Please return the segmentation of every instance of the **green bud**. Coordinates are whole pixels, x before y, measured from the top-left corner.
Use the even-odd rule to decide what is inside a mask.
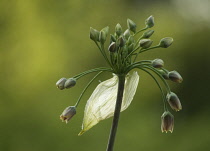
[[[143,39],[141,40],[140,40],[139,44],[141,45],[139,46],[145,49],[149,48],[152,44],[154,42],[152,40],[148,39]]]
[[[98,31],[95,29],[91,27],[90,28],[90,39],[92,39],[94,41],[99,41],[99,31]]]
[[[127,23],[128,29],[129,29],[133,32],[135,33],[136,31],[136,25],[132,20],[128,19],[127,18]]]
[[[105,43],[107,35],[106,34],[104,31],[100,31],[99,37],[99,41],[103,44]]]
[[[112,42],[116,42],[116,40],[115,36],[111,34],[110,37],[110,45]]]
[[[107,38],[107,36],[109,31],[109,27],[108,26],[104,28],[100,31],[104,31],[104,32]]]
[[[169,79],[174,82],[181,83],[183,80],[182,76],[176,71],[170,71],[169,74]]]
[[[129,45],[133,43],[134,43],[134,37],[132,35],[128,38],[127,45]]]
[[[76,84],[76,79],[72,78],[70,78],[66,80],[64,87],[68,89],[69,88],[74,87]]]
[[[182,108],[181,102],[180,101],[178,97],[175,93],[172,92],[167,95],[167,100],[172,109],[176,111],[180,111]]]
[[[60,116],[60,119],[63,121],[61,122],[66,122],[66,125],[72,117],[76,114],[76,107],[74,106],[70,106],[68,107],[64,110]]]
[[[144,32],[142,36],[142,38],[148,38],[152,36],[154,32],[154,30],[149,30],[145,32]]]
[[[173,38],[169,37],[167,37],[162,39],[161,38],[159,45],[160,47],[165,48],[169,47],[173,42]]]
[[[122,28],[120,24],[118,23],[115,28],[115,31],[118,36],[120,36],[122,33]]]
[[[152,66],[155,68],[162,68],[164,65],[164,63],[162,59],[156,59],[152,61]]]
[[[65,88],[64,86],[67,79],[66,78],[62,78],[56,82],[57,89],[58,87],[61,91],[62,90]]]
[[[117,46],[122,47],[125,45],[125,41],[123,37],[121,37],[117,39]]]
[[[112,42],[109,46],[108,50],[111,52],[115,52],[116,50],[116,43],[114,42]]]
[[[165,111],[161,117],[161,130],[162,132],[166,132],[166,134],[169,130],[172,134],[173,131],[174,125],[174,117],[169,111]]]
[[[133,42],[132,44],[128,46],[128,51],[129,53],[133,51],[134,50],[134,46],[135,46]]]
[[[126,38],[127,40],[130,36],[130,30],[128,28],[124,33],[125,40]]]
[[[155,17],[151,16],[150,17],[146,19],[145,23],[147,28],[150,28],[154,26],[154,18]]]

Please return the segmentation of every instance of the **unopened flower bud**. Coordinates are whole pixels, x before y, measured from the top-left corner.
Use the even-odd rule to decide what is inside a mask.
[[[129,53],[133,51],[134,50],[134,46],[135,46],[133,42],[132,44],[128,46],[128,51]]]
[[[118,36],[120,36],[122,33],[122,28],[120,24],[118,23],[115,28],[115,31]]]
[[[180,74],[176,71],[170,71],[169,74],[169,79],[174,82],[180,83],[184,80],[183,79]]]
[[[110,37],[110,45],[112,42],[116,42],[116,40],[115,36],[111,34]]]
[[[166,134],[169,130],[172,134],[173,131],[174,125],[174,117],[169,111],[165,111],[161,117],[161,130],[162,132],[166,132]]]
[[[173,38],[169,37],[167,37],[162,39],[161,38],[159,45],[160,47],[165,48],[169,47],[173,42]]]
[[[109,46],[108,50],[111,52],[115,52],[116,50],[116,43],[114,42],[112,42]]]
[[[117,39],[117,46],[122,47],[125,45],[125,41],[123,37],[121,37]]]
[[[57,89],[58,87],[61,91],[62,90],[65,88],[64,86],[67,79],[66,78],[62,78],[56,82]]]
[[[167,95],[167,100],[172,109],[176,111],[180,111],[182,108],[181,102],[180,101],[178,97],[175,93],[172,92]]]
[[[164,65],[164,63],[162,59],[156,59],[152,61],[152,66],[155,68],[162,68]]]
[[[90,28],[90,39],[92,39],[94,41],[99,41],[99,31],[98,31],[95,29],[91,27]]]
[[[128,28],[124,33],[125,40],[126,39],[128,39],[130,35],[130,32]]]
[[[151,16],[150,17],[146,19],[145,23],[148,28],[150,28],[154,26],[154,18],[155,17]]]
[[[139,44],[141,45],[139,46],[145,49],[148,48],[152,45],[153,41],[149,39],[142,39],[143,40],[140,40]]]
[[[133,43],[134,43],[134,37],[132,35],[128,38],[127,43],[127,45],[129,45]]]
[[[68,122],[76,113],[76,107],[74,106],[70,106],[68,107],[64,110],[60,116],[60,118],[62,121],[63,122],[69,123]]]
[[[127,25],[130,30],[135,33],[136,31],[136,25],[131,19],[127,19]]]
[[[76,85],[76,79],[72,78],[70,78],[66,80],[64,87],[67,88],[67,89],[72,87]]]
[[[99,37],[99,41],[103,44],[105,43],[106,39],[106,35],[104,31],[100,31]]]
[[[164,72],[166,71],[160,70],[159,71],[164,79],[166,80],[170,80],[169,79],[168,73]]]
[[[149,38],[153,35],[154,31],[155,30],[149,30],[145,32],[144,32],[142,36],[142,38]]]

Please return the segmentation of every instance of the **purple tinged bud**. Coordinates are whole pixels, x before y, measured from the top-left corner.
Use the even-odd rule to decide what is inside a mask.
[[[67,88],[67,89],[72,87],[76,85],[76,79],[72,78],[70,78],[66,80],[64,87]]]
[[[68,107],[64,110],[60,116],[60,119],[63,121],[61,122],[66,122],[66,125],[70,119],[76,114],[76,107],[74,106],[70,106]]]
[[[170,71],[169,74],[169,79],[174,82],[181,83],[182,83],[183,79],[180,74],[176,71]]]
[[[172,134],[173,131],[174,125],[174,117],[169,111],[165,111],[161,117],[161,130],[162,132],[166,132],[166,134],[169,130]]]
[[[182,108],[181,102],[180,101],[178,97],[175,93],[172,92],[167,95],[167,100],[172,109],[176,111],[180,111]]]
[[[56,82],[57,89],[58,87],[61,91],[62,90],[66,87],[64,87],[65,83],[67,80],[66,78],[62,78]]]
[[[116,50],[116,43],[114,42],[112,42],[109,46],[108,50],[111,52],[115,52]]]
[[[155,68],[162,68],[164,65],[164,63],[162,59],[156,59],[152,61],[152,66]]]

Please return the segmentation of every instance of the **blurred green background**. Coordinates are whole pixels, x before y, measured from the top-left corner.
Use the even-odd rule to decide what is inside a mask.
[[[83,88],[93,75],[82,78],[73,89],[61,91],[55,87],[55,82],[62,77],[70,77],[83,71],[93,68],[107,65],[93,42],[89,38],[89,26],[100,29],[108,25],[113,33],[115,25],[119,22],[126,30],[126,19],[129,18],[135,21],[140,29],[144,27],[144,20],[152,14],[155,18],[155,33],[152,38],[156,45],[161,38],[169,36],[174,38],[174,44],[169,49],[159,49],[143,54],[140,59],[151,59],[160,58],[165,61],[165,67],[169,70],[176,70],[183,75],[184,80],[182,84],[169,83],[173,91],[178,95],[182,102],[183,110],[176,113],[172,111],[175,117],[175,128],[172,134],[163,134],[160,130],[160,117],[163,111],[163,107],[160,92],[154,81],[143,72],[139,72],[141,77],[136,95],[130,107],[125,111],[121,115],[115,147],[115,151],[160,151],[164,150],[177,151],[187,151],[210,150],[209,142],[210,132],[210,99],[209,91],[210,71],[209,65],[210,59],[210,2],[206,0],[201,1],[191,0],[164,0],[160,1],[150,0],[145,1],[141,0],[67,0],[60,1],[56,0],[31,0],[27,1],[21,0],[0,0],[0,77],[1,81],[0,92],[0,151],[62,151],[66,150],[73,151],[105,151],[112,119],[105,120],[81,136],[77,136],[81,128],[84,106],[98,82],[97,79],[87,92],[77,110],[77,115],[66,125],[60,121],[59,116],[66,107],[75,103]],[[108,73],[98,79],[103,80],[110,78],[111,74]]]

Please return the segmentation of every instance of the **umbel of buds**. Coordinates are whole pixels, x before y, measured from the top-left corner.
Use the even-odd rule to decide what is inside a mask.
[[[175,82],[180,83],[184,80],[183,79],[180,74],[176,71],[172,71],[168,73],[169,77],[170,80]]]
[[[166,134],[169,130],[172,134],[173,131],[174,125],[174,117],[169,111],[165,111],[161,117],[161,130],[162,132],[166,132]]]
[[[164,65],[164,63],[162,59],[156,59],[152,61],[152,66],[156,68],[162,68]]]
[[[68,107],[64,110],[60,116],[60,119],[63,121],[61,122],[65,122],[68,123],[71,118],[76,114],[76,107],[74,106],[70,106]]]
[[[182,108],[181,102],[180,101],[178,97],[175,93],[171,92],[167,95],[167,100],[172,109],[176,111],[180,111]]]

